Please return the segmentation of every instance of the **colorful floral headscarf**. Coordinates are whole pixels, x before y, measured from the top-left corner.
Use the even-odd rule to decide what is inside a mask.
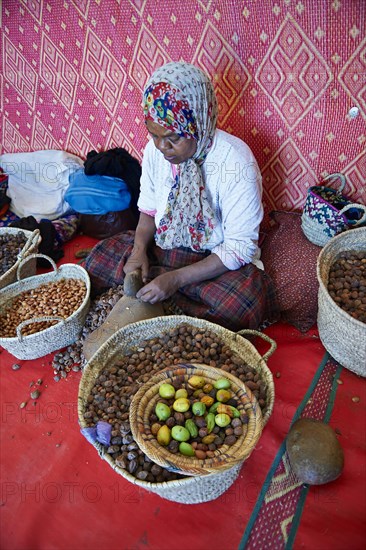
[[[143,97],[144,118],[160,124],[165,128],[183,137],[196,139],[197,147],[194,156],[181,164],[169,195],[164,215],[160,222],[155,235],[156,242],[161,248],[168,249],[180,247],[188,247],[199,252],[210,237],[214,227],[214,213],[208,201],[204,185],[200,166],[204,161],[213,142],[217,119],[217,102],[212,83],[205,73],[191,64],[176,62],[171,62],[156,70],[147,84]]]

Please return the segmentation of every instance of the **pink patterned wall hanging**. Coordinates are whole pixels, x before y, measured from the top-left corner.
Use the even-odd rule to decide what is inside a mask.
[[[1,18],[1,57],[2,69],[0,77],[1,153],[45,149],[62,149],[84,157],[91,149],[102,150],[120,146],[141,160],[147,137],[140,106],[142,88],[153,69],[170,60],[184,60],[196,64],[209,73],[214,81],[220,107],[219,126],[245,140],[254,151],[263,175],[265,209],[302,209],[308,187],[318,182],[328,173],[343,171],[347,178],[345,193],[357,201],[366,203],[366,37],[366,13],[364,0],[262,0],[189,0],[182,2],[170,0],[3,0]],[[359,115],[352,119],[348,112],[356,106]]]

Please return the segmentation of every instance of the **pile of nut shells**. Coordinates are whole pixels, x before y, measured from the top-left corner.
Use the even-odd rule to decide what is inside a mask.
[[[20,252],[23,248],[27,240],[27,238],[23,231],[20,231],[15,234],[7,233],[0,235],[0,276],[7,272],[16,262]]]
[[[327,287],[329,294],[337,304],[341,308],[354,318],[366,324],[366,251],[344,251],[336,260],[331,267]]]
[[[162,383],[159,387],[159,398],[149,419],[151,432],[156,438],[159,444],[167,448],[173,454],[179,453],[186,456],[200,459],[213,458],[217,450],[223,445],[232,446],[246,429],[249,420],[245,411],[240,412],[235,394],[231,389],[231,382],[226,378],[222,377],[212,382],[199,375],[193,375],[186,382],[178,376],[170,382]]]
[[[166,331],[159,336],[140,342],[139,346],[122,355],[102,368],[87,398],[83,415],[86,427],[93,427],[100,421],[105,421],[112,425],[111,444],[104,449],[114,464],[140,480],[156,483],[178,479],[181,475],[171,472],[156,464],[140,450],[132,435],[129,420],[129,411],[131,400],[141,385],[149,381],[152,375],[171,365],[186,361],[193,363],[201,363],[221,369],[224,373],[229,372],[244,382],[257,399],[261,409],[265,410],[267,402],[267,386],[260,373],[253,367],[249,365],[212,331],[207,331],[184,323],[176,327]]]
[[[54,374],[54,381],[58,383],[61,379],[65,379],[71,370],[76,372],[82,370],[86,364],[86,360],[83,354],[83,343],[86,337],[100,326],[104,322],[114,306],[123,295],[123,286],[119,285],[118,287],[112,288],[91,300],[90,307],[85,319],[85,322],[80,336],[75,343],[63,350],[55,354],[52,363]]]

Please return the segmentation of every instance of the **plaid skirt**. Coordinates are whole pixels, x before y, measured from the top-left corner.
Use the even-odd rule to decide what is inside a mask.
[[[257,329],[264,321],[275,322],[279,317],[277,302],[274,285],[269,276],[252,264],[248,264],[236,271],[228,271],[218,277],[198,283],[189,284],[182,288],[172,296],[172,301],[186,315],[207,320],[234,331],[246,328]],[[85,267],[89,274],[94,294],[102,292],[107,289],[122,284],[124,277],[124,266],[132,251],[135,231],[127,231],[101,241],[94,247],[85,261]],[[198,253],[186,248],[164,250],[154,245],[149,252],[150,268],[148,278],[152,279],[162,273],[190,265],[201,260],[211,252]]]

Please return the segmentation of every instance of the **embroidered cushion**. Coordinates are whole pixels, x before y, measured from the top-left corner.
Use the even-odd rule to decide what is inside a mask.
[[[318,304],[318,283],[316,273],[317,258],[322,248],[308,241],[301,229],[301,214],[296,212],[274,211],[270,215],[274,224],[268,231],[261,246],[262,252],[261,258],[266,271],[273,280],[277,295],[282,320],[293,325],[301,331],[306,333],[316,321]]]

